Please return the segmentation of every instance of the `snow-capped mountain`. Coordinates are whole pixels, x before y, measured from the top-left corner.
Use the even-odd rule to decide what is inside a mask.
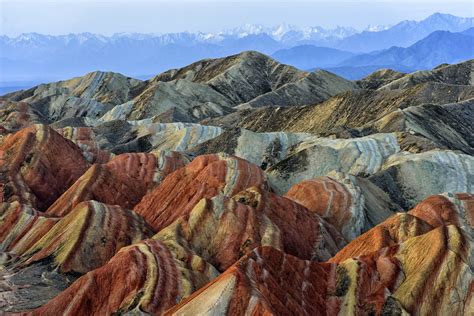
[[[238,38],[242,38],[251,35],[266,34],[276,41],[285,43],[290,42],[297,41],[320,40],[333,38],[340,39],[357,33],[357,30],[351,27],[346,27],[338,26],[332,29],[327,29],[319,26],[305,27],[299,27],[284,23],[271,27],[267,27],[257,24],[247,24],[240,27],[224,31],[220,35],[234,36]]]
[[[421,21],[403,21],[389,28],[377,31],[368,30],[346,37],[337,44],[337,48],[357,52],[368,52],[385,49],[394,46],[403,47],[407,47],[424,38],[433,32],[438,31],[460,32],[465,30],[474,26],[474,18],[457,17],[449,14],[436,13]]]
[[[120,72],[128,75],[137,76],[155,74],[168,69],[180,67],[203,58],[214,58],[239,53],[246,50],[256,50],[269,55],[281,50],[301,46],[305,47],[288,53],[301,53],[311,60],[311,52],[325,53],[332,50],[308,48],[308,45],[320,48],[337,48],[345,53],[354,53],[385,49],[394,46],[407,47],[438,30],[459,32],[474,26],[474,18],[462,18],[444,14],[435,14],[422,21],[403,21],[391,27],[385,26],[371,26],[359,33],[354,28],[341,26],[330,29],[318,26],[302,27],[286,24],[271,26],[249,24],[236,28],[215,32],[185,32],[161,34],[119,33],[110,36],[88,33],[70,34],[55,36],[32,33],[22,34],[16,37],[0,36],[0,81],[32,80],[39,77],[43,80],[55,80],[59,78],[74,76],[96,70],[104,70]],[[331,64],[331,60],[324,59],[324,64]],[[50,77],[44,78],[45,73]]]

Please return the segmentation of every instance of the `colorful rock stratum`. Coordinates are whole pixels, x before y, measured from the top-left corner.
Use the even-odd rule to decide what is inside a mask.
[[[442,66],[419,75],[380,70],[360,81],[349,81],[324,71],[306,72],[280,63],[260,53],[248,52],[225,58],[204,60],[143,81],[118,74],[98,72],[5,95],[0,100],[0,315],[347,315],[474,315],[474,61]]]

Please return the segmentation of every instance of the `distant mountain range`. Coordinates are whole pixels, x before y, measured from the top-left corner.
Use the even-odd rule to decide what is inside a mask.
[[[292,48],[279,50],[272,55],[272,57],[281,62],[287,64],[289,64],[301,69],[309,69],[317,67],[330,67],[338,64],[356,55],[353,53],[332,48],[323,47],[319,47],[311,45],[300,45]]]
[[[366,31],[346,37],[338,43],[335,47],[339,49],[357,52],[368,52],[385,49],[394,46],[407,47],[424,38],[431,33],[439,30],[443,30],[453,32],[460,32],[472,27],[474,27],[474,18],[462,18],[447,14],[436,13],[421,21],[403,21],[390,28],[376,32],[372,32]]]
[[[15,37],[0,36],[0,86],[12,86],[12,81],[51,81],[79,75],[96,70],[120,72],[131,76],[142,77],[174,68],[178,68],[200,59],[222,57],[248,50],[254,50],[271,55],[277,60],[305,70],[316,68],[345,69],[345,72],[336,72],[350,78],[359,78],[361,66],[371,70],[362,72],[362,76],[381,66],[390,65],[399,70],[409,70],[429,68],[436,64],[458,62],[466,53],[471,57],[470,42],[461,46],[461,37],[469,34],[454,35],[458,38],[438,46],[437,41],[443,41],[452,36],[448,34],[436,34],[426,39],[429,43],[418,46],[412,45],[437,31],[461,32],[474,26],[474,18],[463,18],[437,13],[422,21],[405,21],[391,27],[381,26],[371,26],[359,34],[354,28],[340,27],[331,30],[320,27],[300,28],[284,25],[268,28],[261,25],[247,25],[243,27],[215,33],[178,33],[157,35],[153,34],[123,33],[109,36],[87,33],[53,36],[34,33],[25,34]],[[422,56],[425,51],[431,53],[426,58],[410,57],[410,53],[417,55],[417,49]],[[359,56],[355,56],[361,52],[372,52]],[[464,50],[458,53],[453,51],[454,48]],[[410,46],[411,51],[401,49]],[[349,60],[357,62],[352,64]]]
[[[435,31],[425,38],[406,48],[400,47],[394,47],[378,52],[354,56],[339,64],[339,66],[363,67],[368,66],[382,66],[395,68],[404,70],[399,68],[418,69],[430,69],[442,63],[455,63],[472,58],[474,57],[474,38],[472,35],[474,27],[463,32],[457,33],[452,33],[448,31]]]

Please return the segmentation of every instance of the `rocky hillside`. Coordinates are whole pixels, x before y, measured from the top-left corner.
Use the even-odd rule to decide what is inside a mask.
[[[389,70],[382,70],[356,82],[360,89],[344,92],[316,105],[289,107],[268,107],[238,111],[222,117],[204,120],[204,124],[223,127],[239,127],[258,132],[286,131],[291,132],[310,132],[321,136],[352,137],[360,137],[379,132],[393,132],[413,145],[411,149],[419,151],[425,148],[450,148],[472,154],[474,150],[474,140],[472,136],[474,111],[473,105],[474,91],[474,60],[454,65],[442,65],[430,71],[421,71],[409,74],[404,74]]]
[[[204,60],[180,69],[170,70],[147,81],[142,81],[125,77],[116,73],[95,72],[70,80],[41,85],[24,91],[9,94],[5,97],[10,100],[26,102],[52,121],[82,117],[96,118],[105,122],[113,120],[136,120],[157,117],[162,122],[196,122],[209,117],[217,117],[234,112],[237,107],[256,107],[272,105],[306,105],[321,102],[339,93],[358,88],[354,83],[327,72],[305,72],[280,63],[260,53],[251,51],[224,58]]]
[[[350,82],[325,71],[306,72],[279,63],[259,53],[247,52],[225,58],[204,60],[142,81],[116,74],[99,72],[8,94],[0,100],[0,314],[45,315],[261,315],[470,315],[474,302],[474,156],[474,108],[473,61],[408,74],[382,69],[359,81]]]

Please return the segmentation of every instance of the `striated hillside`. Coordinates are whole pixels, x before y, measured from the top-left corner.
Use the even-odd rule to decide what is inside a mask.
[[[273,105],[303,105],[321,102],[338,93],[356,89],[356,84],[337,76],[323,71],[311,73],[299,70],[293,67],[281,64],[267,56],[257,52],[250,51],[224,58],[199,61],[186,67],[165,72],[147,81],[142,81],[126,77],[116,73],[97,72],[69,80],[48,84],[43,84],[25,91],[11,93],[5,96],[8,100],[25,102],[52,121],[81,117],[96,118],[105,122],[113,120],[138,120],[156,117],[161,122],[196,122],[209,117],[216,117],[231,113],[240,105],[255,107]]]
[[[304,72],[252,51],[224,58],[206,60],[160,74],[146,82],[117,74],[98,72],[9,94],[0,99],[0,315],[431,315],[471,315],[474,304],[474,124],[473,60],[453,65],[441,65],[433,70],[406,74],[383,68],[361,80],[351,82],[324,71]]]
[[[203,120],[202,124],[224,127],[239,127],[259,132],[285,131],[290,132],[308,132],[323,136],[350,137],[358,137],[377,132],[396,132],[400,139],[406,139],[407,146],[414,138],[418,139],[411,148],[418,151],[430,148],[447,148],[459,150],[472,154],[474,147],[472,127],[474,88],[472,79],[474,75],[474,60],[452,65],[442,65],[430,71],[423,71],[410,74],[403,74],[388,70],[378,71],[357,83],[361,89],[341,93],[323,102],[308,106],[286,107],[266,107],[258,109],[246,109],[219,118]]]

